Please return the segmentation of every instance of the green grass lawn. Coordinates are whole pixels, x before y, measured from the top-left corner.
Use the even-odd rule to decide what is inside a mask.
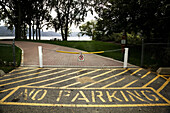
[[[86,51],[90,52],[97,51],[103,51],[112,50],[121,49],[121,45],[113,43],[104,42],[100,41],[48,41],[43,40],[39,41],[34,41],[36,42],[47,43],[59,45],[68,47],[75,48]],[[141,47],[138,47],[130,46],[129,53],[129,63],[140,66],[140,57],[141,51],[140,53]],[[123,55],[121,51],[118,51],[114,52],[107,52],[100,54],[98,55],[100,55],[111,58],[118,60],[123,61]]]
[[[15,68],[10,62],[13,62],[13,52],[12,45],[7,46],[0,46],[0,69],[1,69],[5,72],[7,73],[8,72]],[[22,51],[17,47],[15,47],[16,57],[16,62],[18,67],[20,64],[21,59],[21,55]],[[0,44],[1,45],[6,45],[8,44]]]

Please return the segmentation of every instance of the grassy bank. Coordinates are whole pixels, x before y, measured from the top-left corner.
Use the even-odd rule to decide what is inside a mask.
[[[2,45],[8,45],[6,44],[0,44],[0,53],[1,54],[0,57],[0,69],[1,69],[6,73],[10,71],[15,68],[13,65],[13,52],[12,45],[5,46],[1,46]],[[15,47],[16,57],[16,63],[18,67],[20,64],[21,59],[21,55],[22,51],[17,47]]]

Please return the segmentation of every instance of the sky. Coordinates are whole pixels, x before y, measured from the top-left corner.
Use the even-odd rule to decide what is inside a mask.
[[[85,21],[83,22],[77,27],[74,25],[72,25],[70,29],[71,29],[71,32],[80,32],[79,27],[81,25],[87,22],[87,21],[94,20],[96,19],[94,17],[98,15],[94,12],[93,16],[89,11],[87,14],[87,17],[85,17]],[[43,31],[55,31],[54,32],[56,31],[52,28],[48,28],[50,29],[46,30],[46,26],[45,28],[44,26]],[[54,18],[56,15],[55,11],[52,11],[51,14]],[[0,26],[4,26],[4,22],[2,20],[0,23]]]
[[[70,29],[71,29],[71,32],[80,32],[79,27],[81,25],[87,22],[88,21],[95,20],[94,16],[95,18],[95,16],[98,17],[97,13],[94,12],[93,16],[89,11],[87,14],[87,17],[85,17],[85,21],[83,22],[78,26],[72,25]],[[56,17],[56,13],[53,9],[51,13],[51,14],[54,19]],[[53,28],[46,30],[46,28],[44,28],[43,31],[55,31]]]

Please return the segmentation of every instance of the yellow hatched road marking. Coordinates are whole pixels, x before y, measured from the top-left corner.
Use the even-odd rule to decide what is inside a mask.
[[[31,68],[26,68],[24,69],[28,69],[30,70],[25,70],[21,72],[10,74],[11,75],[21,74],[32,71],[32,70],[43,69],[41,68],[35,68],[37,69]]]
[[[92,83],[82,87],[80,88],[85,88],[98,83],[109,79],[120,75],[128,71],[130,69],[128,69],[122,72],[111,76],[98,81]]]
[[[79,84],[80,84],[80,82],[76,82],[65,86],[60,87],[62,88],[65,88]]]
[[[141,68],[139,68],[139,69],[132,73],[131,75],[133,75],[140,71],[141,70],[143,69]]]
[[[169,83],[170,77],[169,78],[157,91],[158,92],[159,92],[164,88],[165,88],[168,83]]]
[[[138,81],[139,80],[135,80],[131,82],[122,87],[123,88],[125,88],[129,86]]]
[[[12,75],[14,74],[10,74],[13,72],[23,70],[28,68],[23,68],[19,67],[18,69],[15,69],[9,72],[9,74],[7,74],[2,77],[0,77],[0,78],[7,77]],[[20,73],[19,71],[18,73]],[[16,74],[17,74],[17,73],[16,72]]]
[[[157,76],[144,85],[141,87],[146,87],[156,80],[157,78],[158,80],[159,76]]]
[[[106,85],[100,88],[104,88],[104,89],[108,87],[121,81],[125,79],[125,78],[125,77],[118,80]]]
[[[149,72],[147,73],[140,78],[143,78],[150,74],[152,72]]]
[[[17,69],[15,69],[8,73],[11,73],[15,71],[20,71],[26,69],[30,69],[26,67],[20,67]]]
[[[159,75],[157,76],[159,76],[170,82],[170,80],[168,80],[165,76],[157,74]]]
[[[125,88],[131,85],[139,80],[138,78],[137,80],[135,80],[129,83],[122,87]],[[141,79],[145,77],[152,72],[149,72],[147,73],[141,77]]]
[[[51,73],[46,75],[40,76],[37,78],[46,77],[47,76],[56,74],[61,73],[72,69],[66,69],[64,70],[63,70],[56,72]],[[22,86],[35,84],[43,82],[48,81],[48,79],[45,80],[36,82],[30,83],[24,85],[20,85]],[[0,92],[4,92],[14,89],[16,87],[12,87],[14,88],[10,88],[5,90],[0,91]]]
[[[113,70],[108,71],[104,73],[100,74],[96,76],[91,77],[91,79],[93,79],[107,74],[112,72],[116,70],[117,69],[113,69]]]
[[[11,82],[5,84],[1,84],[0,86],[4,86],[12,84],[21,82],[34,79],[43,77],[44,76],[47,76],[45,75],[41,76],[35,77],[32,78],[29,78],[17,81]],[[48,72],[56,69],[50,69],[52,70],[47,70],[43,71],[30,74],[29,75],[29,76],[43,73]]]
[[[28,85],[36,84],[40,83],[52,80],[60,78],[66,76],[70,75],[81,72],[82,71],[86,70],[87,69],[83,69],[81,70],[80,70],[70,73],[62,75],[52,78],[51,78],[37,82],[32,83],[28,84],[25,85]],[[66,70],[62,71],[57,73],[59,73],[66,71]],[[52,73],[55,74],[56,74],[56,73]]]
[[[20,88],[18,87],[14,87],[16,88],[12,91],[6,96],[1,100],[0,101],[1,102],[5,101],[8,97],[9,97]]]
[[[73,79],[83,76],[89,74],[96,72],[102,69],[96,69],[96,70],[82,74],[81,74],[77,76],[76,76],[66,79],[59,81],[48,84],[41,86],[44,87],[56,84],[67,81]]]
[[[91,79],[93,79],[104,75],[112,72],[116,70],[117,69],[113,69],[113,70],[108,71],[104,73],[91,77]],[[75,85],[80,84],[80,82],[75,82],[77,83],[68,84],[70,85],[63,86],[64,88],[69,87]]]
[[[27,76],[33,76],[29,74],[28,75],[21,75],[22,76],[14,77],[14,78],[3,79],[3,80],[0,80],[0,82],[3,82],[4,81],[12,80],[12,79],[18,79],[18,78],[22,78]],[[22,72],[18,74],[23,74],[23,73],[32,72],[32,71],[39,70],[41,68],[33,69],[33,70],[25,71],[25,72]],[[15,75],[15,74],[12,74],[12,75]],[[17,73],[16,73],[17,74]]]
[[[162,103],[158,104],[159,103],[153,104],[113,104],[115,105],[111,104],[110,105],[108,104],[102,104],[104,105],[99,104],[95,105],[91,104],[86,105],[88,104],[51,104],[41,103],[43,104],[39,103],[28,103],[14,102],[1,102],[0,104],[7,105],[20,105],[24,106],[22,105],[31,106],[53,106],[57,107],[55,106],[62,107],[77,107],[75,108],[80,107],[137,107],[142,106],[140,107],[151,106],[170,106],[170,105],[166,103]]]

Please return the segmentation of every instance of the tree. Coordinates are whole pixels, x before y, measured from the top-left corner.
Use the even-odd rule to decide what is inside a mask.
[[[67,41],[68,34],[69,28],[73,23],[77,25],[81,23],[80,22],[84,21],[84,17],[88,14],[87,13],[89,10],[92,11],[92,7],[90,6],[92,1],[88,0],[52,0],[51,4],[53,9],[55,9],[57,15],[55,19],[54,17],[53,25],[56,31],[60,30],[61,32],[62,37],[63,41]]]
[[[167,20],[170,19],[169,13],[170,15],[170,9],[169,5],[168,0],[119,0],[96,0],[100,2],[96,2],[97,5],[95,5],[95,11],[99,14],[100,20],[100,22],[109,35],[113,32],[120,32],[124,30],[128,32],[132,32],[133,31],[135,33],[140,32],[145,36],[147,40],[150,40],[150,38],[157,38],[161,36],[161,38],[167,38],[169,35],[168,29],[170,29],[170,22]]]
[[[82,35],[87,35],[93,38],[91,39],[94,40],[95,40],[96,36],[96,22],[98,21],[95,21],[91,20],[93,21],[88,21],[88,22],[80,26],[79,28],[81,32],[78,34],[80,35],[84,36]]]
[[[11,29],[14,25],[15,27],[15,39],[20,39],[21,37],[21,26],[23,22],[22,19],[21,9],[23,6],[23,0],[0,0],[1,13],[1,19],[6,20],[6,23],[10,24],[9,26]]]
[[[37,30],[36,36],[37,35],[39,30],[39,41],[40,39],[40,30],[43,26],[43,22],[49,22],[50,18],[51,18],[50,13],[50,6],[51,8],[50,4],[49,6],[50,0],[0,0],[0,7],[1,7],[0,11],[1,13],[0,20],[5,20],[6,23],[10,29],[12,29],[14,25],[15,29],[15,38],[17,39],[21,39],[21,35],[25,36],[26,35],[27,27],[27,23],[29,26],[29,39],[31,39],[31,25],[32,25],[31,21],[35,21],[37,28],[38,32]],[[38,39],[37,36],[36,39]]]

